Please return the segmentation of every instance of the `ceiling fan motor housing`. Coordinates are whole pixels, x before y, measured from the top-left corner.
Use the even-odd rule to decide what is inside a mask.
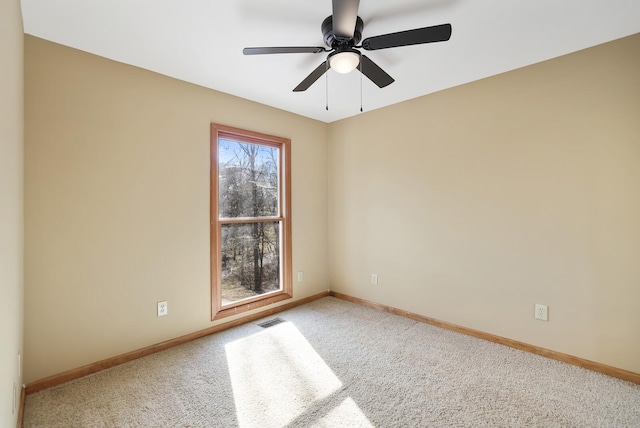
[[[336,36],[333,31],[333,19],[331,15],[322,22],[321,29],[324,39],[325,44],[333,49],[344,48],[350,48],[356,45],[361,41],[363,28],[364,24],[362,19],[358,16],[356,20],[356,24],[352,38],[341,38]]]

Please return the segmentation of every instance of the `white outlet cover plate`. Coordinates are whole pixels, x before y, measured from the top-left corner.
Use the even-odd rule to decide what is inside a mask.
[[[548,305],[536,304],[535,307],[535,318],[539,320],[548,321]]]
[[[167,315],[168,311],[168,308],[167,301],[162,301],[157,303],[157,313],[158,317]]]

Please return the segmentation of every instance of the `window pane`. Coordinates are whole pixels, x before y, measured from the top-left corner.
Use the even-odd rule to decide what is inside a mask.
[[[278,216],[278,181],[279,149],[274,147],[239,142],[220,138],[218,145],[219,183],[219,218]]]
[[[237,301],[280,290],[280,222],[257,222],[245,224],[222,224],[222,252],[221,256],[222,302],[223,306]]]

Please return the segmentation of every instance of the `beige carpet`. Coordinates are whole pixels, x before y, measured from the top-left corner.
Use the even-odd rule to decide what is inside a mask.
[[[250,323],[26,397],[24,427],[372,427],[640,427],[640,386],[555,361],[333,298],[328,297],[276,315],[286,321],[265,329]]]

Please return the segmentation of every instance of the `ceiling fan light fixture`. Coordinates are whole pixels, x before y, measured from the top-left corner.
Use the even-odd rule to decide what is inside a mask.
[[[302,46],[248,47],[243,49],[243,55],[250,55],[304,53],[311,53],[315,54],[329,52],[326,60],[316,67],[299,85],[294,88],[292,92],[302,92],[306,90],[331,68],[339,73],[346,74],[358,68],[361,74],[380,88],[384,88],[395,81],[392,77],[365,55],[361,54],[360,50],[369,51],[445,41],[450,39],[452,32],[452,24],[444,24],[384,34],[366,38],[362,41],[363,21],[358,15],[360,0],[332,0],[332,14],[322,22],[321,29],[326,47]]]
[[[339,73],[345,74],[350,72],[357,68],[360,62],[360,55],[358,51],[352,50],[344,50],[346,51],[337,52],[329,56],[329,61],[330,67],[334,70]]]

